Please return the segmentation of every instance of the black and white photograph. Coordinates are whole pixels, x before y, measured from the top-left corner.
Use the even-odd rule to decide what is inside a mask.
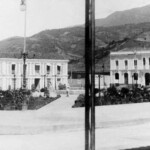
[[[0,150],[150,150],[150,0],[0,0]]]

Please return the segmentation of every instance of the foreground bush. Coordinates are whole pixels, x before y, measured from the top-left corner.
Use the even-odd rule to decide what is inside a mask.
[[[145,89],[140,89],[136,88],[132,90],[130,90],[127,88],[125,88],[125,87],[118,91],[115,87],[111,87],[109,88],[105,91],[104,90],[102,95],[99,99],[99,97],[95,97],[95,106],[106,105],[111,105],[122,104],[137,103],[146,102],[150,102],[150,91]],[[84,107],[85,105],[85,97],[82,93],[82,95],[79,95],[78,97],[75,101],[74,105],[71,107]]]
[[[29,90],[25,91],[21,89],[19,90],[12,91],[10,90],[4,91],[0,91],[0,110],[22,110],[23,106],[27,105],[26,106],[27,108],[25,109],[36,109],[40,108],[49,103],[55,100],[60,97],[60,95],[54,98],[50,98],[46,97],[47,98],[41,97],[37,97],[35,98],[31,96],[31,91]]]

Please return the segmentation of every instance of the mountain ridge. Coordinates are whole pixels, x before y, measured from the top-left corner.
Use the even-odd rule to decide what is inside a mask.
[[[100,19],[96,19],[96,26],[105,26],[103,27],[117,26],[127,24],[136,24],[146,22],[150,22],[150,5],[146,5],[146,6],[135,8],[134,8],[127,10],[121,11],[117,11],[111,14],[105,18]]]
[[[74,26],[76,27],[71,27],[59,29],[45,30],[26,38],[27,43],[26,47],[29,57],[36,58],[62,59],[66,59],[70,60],[69,64],[69,68],[75,71],[84,71],[84,67],[85,39],[85,28],[82,26]],[[150,49],[150,19],[149,22],[123,24],[123,25],[100,27],[102,26],[96,26],[95,30],[96,34],[95,43],[96,41],[95,59],[96,57],[96,71],[102,71],[102,65],[105,64],[105,71],[109,71],[109,53],[112,51],[118,51],[122,49],[127,48],[140,47],[141,49],[145,47]],[[7,39],[0,41],[0,58],[5,52],[9,58],[8,53],[11,53],[10,56],[11,57],[20,55],[12,55],[16,53],[22,54],[23,50],[23,37],[12,37]],[[141,13],[145,12],[145,16],[150,16],[150,5],[146,6],[148,7],[137,8],[130,10],[122,11],[128,19],[128,15],[133,11],[134,12],[129,19],[134,20],[132,17],[135,17],[135,21],[139,19],[139,17],[136,18],[135,14],[140,13],[139,10],[140,8]],[[116,14],[117,14],[119,19],[123,15],[118,12],[116,12],[106,18],[111,18],[114,17],[114,20],[117,19]]]

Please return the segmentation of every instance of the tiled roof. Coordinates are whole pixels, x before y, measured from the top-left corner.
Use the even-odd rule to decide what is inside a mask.
[[[34,54],[36,53],[28,53],[28,59],[47,59],[62,60],[66,60],[68,59],[64,56],[60,54],[59,55],[57,54],[52,53],[46,54],[38,53]],[[0,53],[0,58],[22,58],[22,54],[20,53]]]

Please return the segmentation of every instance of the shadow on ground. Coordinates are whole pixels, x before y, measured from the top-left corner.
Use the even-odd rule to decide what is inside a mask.
[[[146,146],[148,147],[141,147],[137,148],[125,149],[126,150],[150,150],[150,146]]]

